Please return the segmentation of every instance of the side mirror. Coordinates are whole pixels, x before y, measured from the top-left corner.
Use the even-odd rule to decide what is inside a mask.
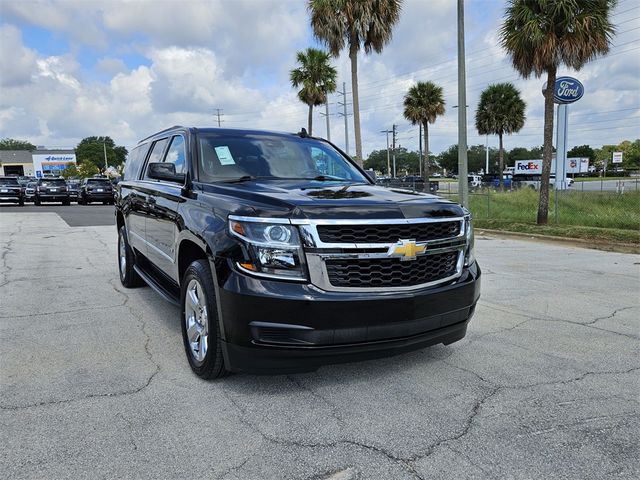
[[[176,173],[174,164],[169,162],[154,162],[149,164],[148,169],[148,177],[152,179],[160,180],[179,183],[184,183],[185,179],[185,174],[181,173]]]

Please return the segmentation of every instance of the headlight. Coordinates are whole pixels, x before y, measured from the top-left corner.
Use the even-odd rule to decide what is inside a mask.
[[[465,256],[465,261],[464,265],[468,266],[472,265],[475,261],[474,248],[474,233],[472,219],[470,214],[465,217],[465,235],[466,239]]]
[[[297,228],[284,221],[275,221],[271,222],[267,219],[259,218],[235,217],[229,216],[229,228],[231,235],[241,239],[245,248],[245,259],[236,264],[241,270],[261,276],[295,280],[307,280],[304,257]]]

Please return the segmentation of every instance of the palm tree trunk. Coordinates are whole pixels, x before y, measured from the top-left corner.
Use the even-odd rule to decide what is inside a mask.
[[[362,151],[362,147],[360,123],[359,103],[358,82],[357,50],[353,45],[351,46],[349,55],[351,63],[353,109],[356,152],[356,159],[359,165],[363,166]]]
[[[503,176],[504,164],[503,137],[503,135],[501,132],[499,135],[499,188],[501,191],[504,190],[504,180]]]
[[[424,122],[424,158],[425,158],[423,171],[424,185],[424,192],[430,192],[430,168],[429,153],[428,130],[428,122]]]
[[[308,119],[308,135],[311,136],[312,134],[313,113],[313,104],[309,104]]]
[[[541,180],[539,202],[537,218],[537,224],[542,225],[546,225],[548,221],[549,193],[549,186],[550,170],[552,158],[553,144],[554,104],[553,96],[556,77],[556,67],[551,67],[547,72],[547,87],[544,95],[545,99],[544,110],[544,135],[543,158],[542,176]]]

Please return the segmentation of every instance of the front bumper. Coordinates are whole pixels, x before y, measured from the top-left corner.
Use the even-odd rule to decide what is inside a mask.
[[[309,285],[255,279],[238,273],[232,273],[218,291],[223,333],[222,347],[226,365],[230,370],[254,373],[290,373],[316,370],[320,365],[355,361],[393,355],[440,343],[452,343],[464,337],[480,294],[480,268],[475,264],[463,271],[462,276],[453,283],[448,285],[400,293],[362,293],[326,292]]]
[[[15,203],[19,203],[23,197],[19,195],[15,195],[0,193],[0,202],[5,202],[10,203],[8,202]]]

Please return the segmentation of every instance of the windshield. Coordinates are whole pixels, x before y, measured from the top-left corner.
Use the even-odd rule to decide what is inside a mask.
[[[199,138],[200,159],[199,172],[200,181],[206,182],[227,181],[237,179],[261,178],[266,179],[296,179],[368,183],[366,179],[354,166],[329,144],[315,139],[262,134],[239,134],[205,134]]]
[[[44,186],[52,186],[57,187],[66,185],[64,179],[46,179],[40,181],[39,185]]]
[[[16,178],[0,178],[0,185],[19,185],[19,184]]]

